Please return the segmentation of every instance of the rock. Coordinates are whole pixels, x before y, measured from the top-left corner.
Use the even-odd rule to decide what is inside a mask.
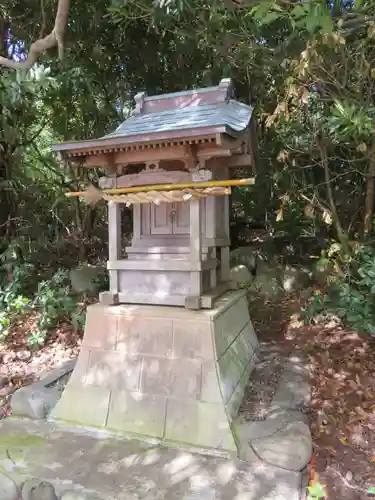
[[[282,273],[282,286],[285,292],[290,293],[307,288],[311,282],[309,274],[306,270],[300,268],[294,267],[287,265],[284,269]]]
[[[84,265],[72,270],[70,273],[70,279],[71,285],[74,291],[78,293],[92,293],[98,291],[100,287],[99,279],[105,275],[105,268],[97,266]]]
[[[19,500],[19,490],[15,482],[9,477],[3,473],[0,472],[0,499],[3,500]]]
[[[309,428],[306,424],[300,421],[295,421],[286,424],[282,429],[277,430],[274,434],[267,437],[263,436],[251,441],[251,446],[258,456],[267,463],[288,470],[298,472],[304,469],[310,461],[312,453],[312,440]]]
[[[89,499],[86,494],[78,492],[70,491],[72,492],[68,491],[62,495],[61,500],[89,500]]]
[[[271,410],[275,408],[282,408],[292,410],[296,410],[308,407],[311,399],[311,394],[310,385],[307,380],[295,373],[287,371],[284,371],[281,377],[271,404]]]
[[[261,255],[258,249],[251,246],[245,246],[233,250],[230,255],[230,264],[232,268],[245,266],[251,275],[254,271],[255,277],[253,281],[254,287],[252,287],[255,292],[268,298],[276,298],[285,293],[291,293],[296,291],[303,290],[309,286],[311,282],[310,274],[307,270],[300,267],[288,265],[285,266],[278,262],[276,258],[269,255],[269,259],[264,258],[264,251]]]
[[[240,424],[240,438],[242,442],[246,441],[251,443],[256,440],[271,437],[278,431],[284,429],[288,424],[299,421],[305,423],[306,417],[302,412],[296,411],[280,411],[271,411],[265,420],[251,421],[244,422]]]
[[[13,416],[18,416],[27,417],[33,419],[41,419],[45,418],[56,404],[61,395],[61,383],[58,382],[73,371],[76,361],[75,359],[64,362],[61,366],[50,371],[38,381],[17,390],[13,395],[11,400],[12,412]]]
[[[251,283],[253,279],[253,277],[248,268],[244,265],[238,265],[230,269],[230,279],[233,284],[239,288],[244,287],[245,287]]]
[[[280,268],[277,264],[273,264],[262,261],[260,261],[257,266],[255,278],[250,289],[254,294],[262,296],[268,299],[276,298],[284,294],[281,278],[281,272]]]
[[[23,351],[19,351],[16,353],[16,357],[21,361],[28,361],[31,357],[31,352],[26,350],[21,350]]]
[[[58,389],[42,386],[42,384],[31,384],[33,385],[20,388],[13,394],[11,399],[12,415],[19,416],[35,419],[44,419],[55,405],[60,395]]]
[[[346,480],[350,482],[350,480],[351,482],[353,478],[353,474],[352,471],[348,470],[345,476]]]
[[[52,484],[49,482],[34,478],[26,481],[23,485],[22,489],[22,493],[21,500],[58,500],[55,490]]]
[[[257,264],[258,257],[257,254],[257,250],[250,246],[244,246],[246,247],[241,247],[231,251],[230,254],[230,264],[232,268],[239,265],[244,265],[250,272],[255,271]]]

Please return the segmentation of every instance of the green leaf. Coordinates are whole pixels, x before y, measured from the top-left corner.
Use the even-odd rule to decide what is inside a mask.
[[[323,14],[322,19],[321,25],[323,33],[330,33],[333,31],[334,27],[331,16],[328,14]]]
[[[305,7],[301,5],[297,5],[292,9],[291,13],[292,17],[298,19],[304,16],[306,16],[308,9]]]
[[[262,24],[266,25],[270,24],[280,18],[281,16],[280,14],[274,11],[270,11],[263,19],[262,17]]]
[[[313,10],[309,12],[306,18],[306,28],[309,33],[313,33],[317,26],[317,18],[316,11]]]
[[[263,20],[272,10],[273,5],[270,2],[266,1],[268,2],[263,2],[259,4],[254,6],[251,10],[251,14],[253,15],[254,19],[263,22]]]
[[[370,487],[367,492],[369,495],[375,495],[375,487]]]

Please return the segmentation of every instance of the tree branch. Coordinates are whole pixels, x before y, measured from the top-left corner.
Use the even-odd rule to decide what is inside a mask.
[[[12,69],[18,69],[28,71],[32,67],[42,54],[46,52],[47,50],[56,46],[58,47],[59,58],[62,59],[64,50],[63,40],[65,31],[68,23],[70,0],[58,0],[58,3],[54,27],[51,33],[44,37],[39,39],[31,44],[27,59],[24,61],[16,61],[0,56],[0,65]]]

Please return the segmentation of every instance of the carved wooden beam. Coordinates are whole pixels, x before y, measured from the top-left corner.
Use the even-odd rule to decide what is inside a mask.
[[[114,164],[118,166],[126,166],[131,164],[148,163],[156,163],[162,161],[174,161],[179,160],[192,165],[195,169],[200,159],[208,159],[216,157],[230,157],[234,152],[230,149],[225,149],[214,144],[198,145],[196,156],[193,156],[184,146],[178,147],[172,146],[168,148],[150,148],[142,150],[127,151],[111,152],[85,156],[71,157],[69,161],[78,162],[84,166],[90,168],[106,168]]]
[[[172,183],[178,184],[192,182],[208,181],[212,179],[212,172],[208,170],[201,170],[194,173],[179,171],[168,171],[158,170],[154,171],[144,171],[137,174],[128,174],[116,178],[106,177],[101,177],[99,180],[99,185],[102,189],[121,188],[136,186],[144,186],[148,185]]]

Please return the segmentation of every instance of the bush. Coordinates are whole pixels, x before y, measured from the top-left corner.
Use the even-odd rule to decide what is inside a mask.
[[[360,333],[365,333],[375,336],[375,248],[370,243],[359,247],[354,256],[349,262],[344,271],[341,268],[341,275],[331,287],[328,292],[315,292],[313,298],[307,309],[305,317],[306,321],[311,321],[318,314],[335,314],[341,319],[343,323],[348,325],[356,331]]]
[[[27,263],[20,263],[8,248],[0,257],[1,264],[0,271],[1,280],[0,285],[0,340],[5,340],[14,321],[26,313],[33,311],[37,313],[36,328],[28,337],[29,345],[40,345],[44,344],[49,331],[58,325],[61,320],[70,322],[77,331],[83,326],[85,319],[85,314],[78,304],[78,297],[73,293],[69,283],[69,272],[63,268],[56,271],[50,279],[38,281],[38,270],[34,265]]]

